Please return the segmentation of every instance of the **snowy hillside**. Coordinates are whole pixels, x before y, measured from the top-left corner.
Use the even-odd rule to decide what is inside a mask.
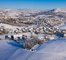
[[[0,59],[3,60],[66,60],[66,39],[56,39],[58,40],[50,41],[49,41],[41,45],[37,48],[37,51],[33,52],[35,51],[31,51],[25,50],[21,48],[20,47],[19,45],[12,41],[10,42],[6,40],[7,41],[4,40],[0,41]]]
[[[55,9],[54,13],[55,11],[56,13],[59,12],[65,12],[66,14],[66,9],[61,9],[57,8],[59,9]]]
[[[48,41],[48,42],[44,44],[39,47],[37,52],[31,56],[28,60],[45,60],[43,59],[48,60],[66,60],[66,39],[59,39],[52,41]]]

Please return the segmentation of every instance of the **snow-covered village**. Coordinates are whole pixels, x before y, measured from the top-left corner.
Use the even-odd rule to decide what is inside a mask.
[[[66,60],[66,6],[63,4],[66,4],[66,1],[62,0],[0,0],[0,60]]]

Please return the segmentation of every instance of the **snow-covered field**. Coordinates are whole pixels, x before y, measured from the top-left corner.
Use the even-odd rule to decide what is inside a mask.
[[[63,25],[59,27],[61,30],[66,29],[66,24],[64,25]]]
[[[3,26],[5,28],[11,29],[15,30],[16,28],[20,28],[19,29],[23,27],[13,26],[8,24],[0,23],[0,27]]]
[[[32,51],[20,48],[22,47],[16,43],[12,41],[4,40],[0,40],[0,60],[66,60],[66,39],[56,39],[58,40],[49,41],[39,46],[36,51]]]
[[[27,50],[22,49],[21,46],[16,43],[12,41],[10,41],[10,42],[6,40],[7,41],[3,40],[1,41],[0,42],[0,60],[26,60],[28,58],[26,57],[30,57],[28,56],[34,52],[31,52]]]

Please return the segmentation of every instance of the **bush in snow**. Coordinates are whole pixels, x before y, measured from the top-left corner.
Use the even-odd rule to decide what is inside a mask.
[[[11,40],[14,40],[14,36],[12,34],[11,36]]]
[[[5,39],[8,39],[9,38],[8,35],[5,35]]]

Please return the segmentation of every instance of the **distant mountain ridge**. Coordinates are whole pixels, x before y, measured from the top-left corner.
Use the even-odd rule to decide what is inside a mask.
[[[7,15],[9,17],[14,18],[18,16],[19,18],[20,15],[24,16],[22,15],[27,16],[29,16],[36,15],[34,16],[38,15],[42,15],[47,14],[48,15],[54,13],[66,13],[66,9],[55,9],[44,11],[46,10],[42,11],[34,10],[30,10],[24,9],[26,10],[22,9],[3,9],[5,10],[0,10],[0,16],[3,15],[1,16]]]
[[[24,9],[3,9],[3,10],[0,10],[0,23],[18,24],[17,25],[27,24],[30,25],[30,24],[36,24],[37,21],[39,23],[39,22],[42,23],[42,21],[46,20],[45,21],[50,21],[51,20],[51,21],[54,20],[55,21],[55,20],[58,20],[58,21],[63,21],[64,23],[66,23],[66,9],[60,9],[58,8],[58,9],[51,9],[51,10],[29,10],[29,9],[25,9],[25,10]],[[43,20],[41,21],[41,20]]]

